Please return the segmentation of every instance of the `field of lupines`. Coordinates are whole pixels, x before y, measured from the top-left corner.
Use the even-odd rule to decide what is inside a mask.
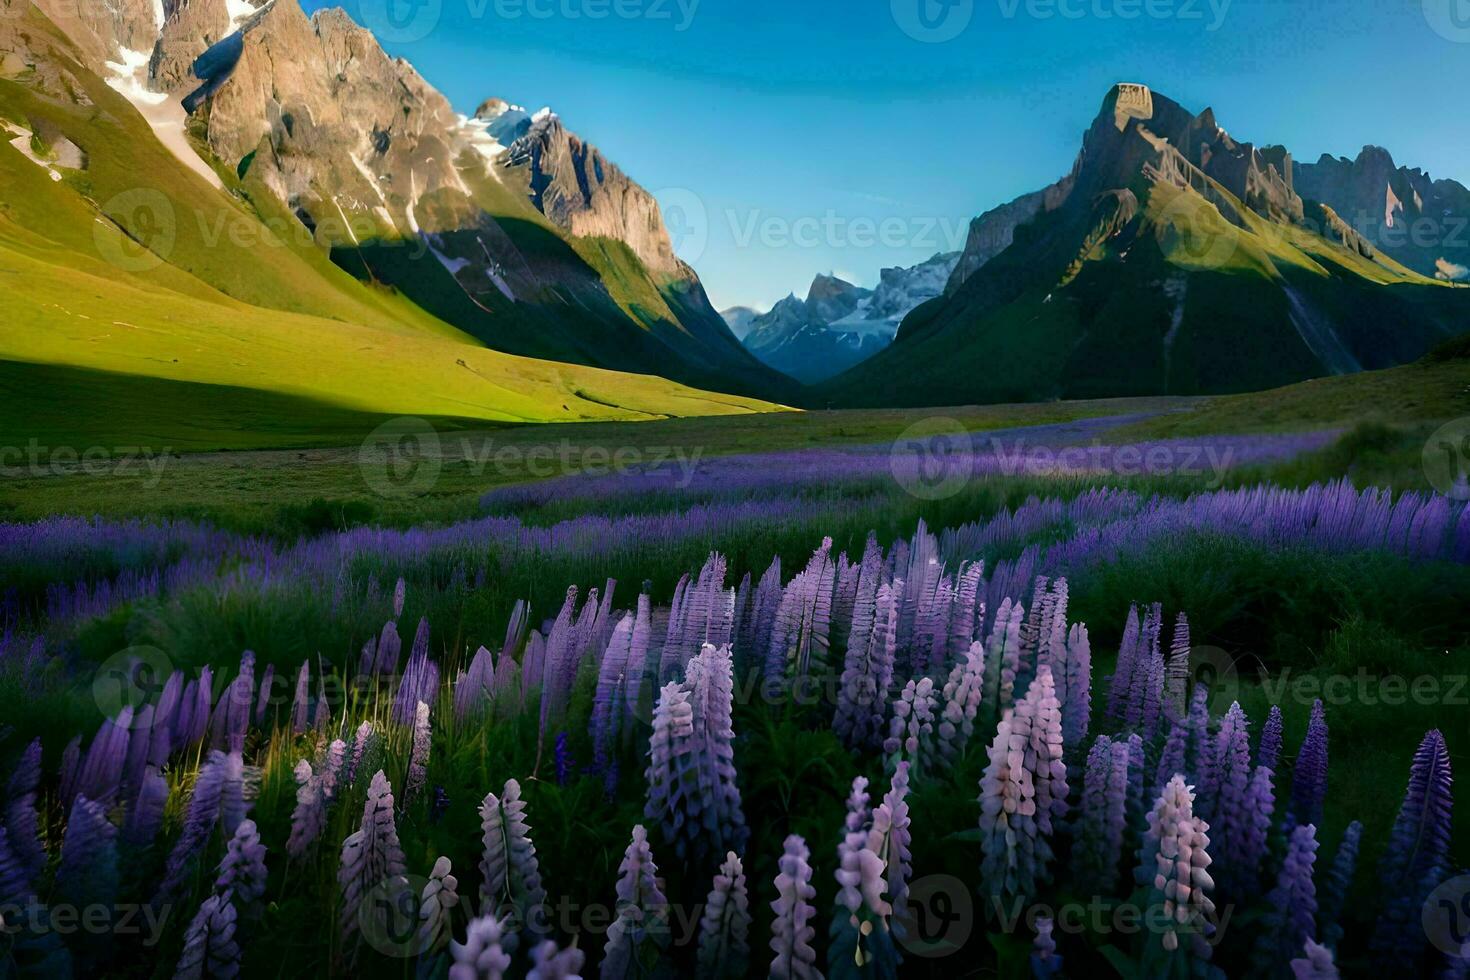
[[[1466,852],[1452,833],[1451,756],[1464,749],[1466,710],[1445,700],[1418,730],[1384,727],[1363,703],[1257,704],[1254,663],[1303,665],[1314,645],[1386,673],[1383,650],[1463,652],[1470,509],[1442,496],[1355,489],[1346,483],[1154,493],[1106,482],[1112,457],[1049,475],[1026,492],[963,494],[932,515],[971,517],[903,528],[888,494],[861,488],[907,478],[888,459],[734,458],[682,485],[585,477],[490,495],[491,516],[440,527],[359,528],[294,543],[188,523],[57,519],[0,527],[2,756],[10,771],[0,835],[0,908],[6,921],[1,972],[61,976],[1457,976]],[[1255,439],[1249,463],[1322,444]],[[811,491],[840,475],[854,488],[836,496]]]

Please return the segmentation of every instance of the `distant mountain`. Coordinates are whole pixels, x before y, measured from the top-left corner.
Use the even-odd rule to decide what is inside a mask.
[[[746,347],[766,364],[808,385],[823,381],[875,355],[891,342],[902,319],[918,305],[940,295],[960,256],[956,253],[937,255],[915,267],[882,269],[879,285],[871,291],[831,275],[817,275],[804,301],[791,294],[767,313],[748,320],[749,327],[742,339]]]
[[[1439,255],[1409,255],[1419,272],[1405,266],[1369,231],[1360,231],[1334,206],[1302,195],[1288,150],[1240,141],[1219,126],[1211,109],[1197,115],[1141,85],[1122,84],[1110,90],[1068,176],[977,219],[944,294],[910,313],[887,349],[817,387],[814,397],[829,403],[855,405],[926,405],[1155,394],[1198,394],[1258,390],[1315,377],[1406,363],[1470,326],[1470,292],[1431,277]],[[1309,184],[1372,190],[1382,208],[1385,180],[1423,181],[1412,173],[1330,181],[1325,173],[1311,173]],[[1409,210],[1457,206],[1449,188]]]
[[[1295,189],[1305,198],[1326,204],[1377,249],[1423,275],[1449,280],[1470,280],[1470,189],[1451,179],[1433,180],[1423,170],[1396,166],[1391,154],[1383,148],[1366,145],[1355,160],[1323,155],[1317,163],[1296,166]]]
[[[675,256],[657,203],[649,193],[548,110],[531,113],[497,99],[486,100],[472,118],[460,115],[406,60],[388,57],[372,34],[335,7],[306,16],[295,0],[123,0],[105,5],[43,0],[38,4],[76,46],[79,62],[128,98],[185,165],[221,189],[275,197],[290,217],[286,233],[309,238],[362,282],[395,290],[497,351],[664,376],[709,388],[779,395],[791,385],[747,354],[709,303],[696,274]]]
[[[722,311],[721,315],[734,336],[742,342],[749,332],[755,319],[761,316],[760,312],[750,307],[738,306]]]

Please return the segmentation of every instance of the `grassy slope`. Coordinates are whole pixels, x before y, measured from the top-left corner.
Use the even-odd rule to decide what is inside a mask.
[[[1233,227],[1201,195],[1142,183],[1133,190],[1143,203],[1142,212],[1113,236],[1106,211],[1075,202],[1017,231],[1017,244],[997,257],[952,298],[916,310],[891,348],[820,388],[818,394],[839,404],[972,400],[997,401],[1113,395],[1232,393],[1278,387],[1324,372],[1294,327],[1287,291],[1337,327],[1368,369],[1386,367],[1413,359],[1466,324],[1470,294],[1418,276],[1388,259],[1373,261],[1306,231],[1268,223],[1239,206],[1249,230]]]
[[[208,385],[242,387],[289,397],[264,401],[260,429],[300,427],[301,404],[318,403],[330,418],[339,412],[470,417],[490,421],[562,421],[642,418],[769,409],[770,405],[725,395],[708,394],[658,379],[535,361],[491,352],[391,291],[364,286],[333,265],[267,191],[247,182],[232,195],[219,193],[177,163],[126,101],[66,56],[64,43],[54,39],[49,56],[64,61],[85,88],[94,106],[53,105],[20,82],[0,81],[0,113],[14,120],[46,120],[88,152],[89,168],[57,183],[12,147],[0,143],[0,281],[9,314],[0,326],[0,359]],[[40,36],[55,31],[31,12]],[[38,430],[56,426],[54,420],[36,419]]]

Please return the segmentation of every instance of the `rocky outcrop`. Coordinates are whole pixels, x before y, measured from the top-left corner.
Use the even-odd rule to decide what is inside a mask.
[[[1355,237],[1421,274],[1454,280],[1456,270],[1470,264],[1470,190],[1454,180],[1434,180],[1422,169],[1397,166],[1388,150],[1366,145],[1355,159],[1323,155],[1316,163],[1297,166],[1297,188],[1305,198],[1324,204]]]

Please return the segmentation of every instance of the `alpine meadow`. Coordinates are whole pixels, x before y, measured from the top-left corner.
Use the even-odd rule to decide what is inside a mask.
[[[0,0],[0,978],[381,978],[385,980],[885,980],[939,978],[1179,980],[1470,977],[1470,747],[1470,33],[1463,1],[890,0]]]

